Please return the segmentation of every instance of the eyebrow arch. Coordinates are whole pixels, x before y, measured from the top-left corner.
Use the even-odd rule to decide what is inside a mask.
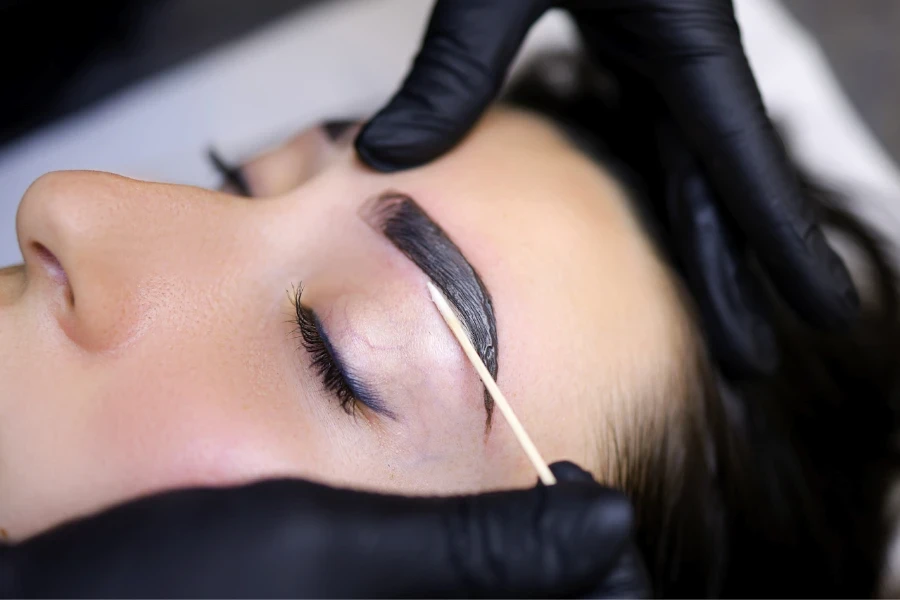
[[[491,297],[479,275],[459,249],[444,232],[418,205],[410,196],[396,191],[387,191],[364,204],[361,214],[364,220],[382,234],[398,249],[424,272],[448,299],[457,311],[477,352],[492,376],[496,379],[498,368],[498,343],[496,323]],[[486,413],[486,430],[490,429],[493,410],[493,400],[486,389],[484,395],[484,405]]]

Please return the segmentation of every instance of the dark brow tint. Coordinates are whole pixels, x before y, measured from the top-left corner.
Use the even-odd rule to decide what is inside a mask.
[[[434,221],[407,195],[396,192],[386,192],[366,204],[363,210],[363,218],[384,235],[429,277],[454,306],[467,329],[474,346],[491,375],[496,379],[498,368],[498,345],[496,323],[491,298],[479,275],[457,247]],[[493,406],[493,400],[485,389],[484,402],[486,413],[486,427],[490,429]]]

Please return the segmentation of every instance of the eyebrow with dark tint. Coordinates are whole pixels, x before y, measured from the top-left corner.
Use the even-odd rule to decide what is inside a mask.
[[[459,249],[436,223],[407,195],[397,192],[385,192],[364,205],[362,212],[364,220],[387,237],[389,241],[423,271],[448,299],[457,311],[477,352],[494,379],[498,370],[498,344],[496,324],[491,298],[479,275]],[[484,405],[486,412],[486,429],[490,428],[493,409],[493,398],[484,390]]]

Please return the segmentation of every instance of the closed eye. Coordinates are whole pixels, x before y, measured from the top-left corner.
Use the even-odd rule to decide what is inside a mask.
[[[302,347],[309,354],[313,371],[319,376],[326,391],[334,396],[343,410],[353,416],[361,405],[378,414],[396,420],[396,416],[362,379],[357,376],[348,368],[338,352],[329,339],[321,322],[312,309],[306,307],[301,303],[302,285],[294,289],[295,320]]]

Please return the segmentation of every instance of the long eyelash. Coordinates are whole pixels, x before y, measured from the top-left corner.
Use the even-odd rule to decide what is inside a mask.
[[[342,409],[349,415],[355,415],[358,405],[358,401],[346,381],[345,376],[338,367],[332,352],[319,332],[316,318],[312,311],[301,304],[301,297],[303,289],[302,284],[293,289],[293,301],[295,306],[297,330],[302,347],[310,354],[312,368],[319,376],[326,390],[335,395]]]
[[[240,166],[235,167],[227,163],[218,153],[214,148],[209,148],[207,156],[215,169],[223,178],[226,183],[230,184],[242,195],[246,197],[252,197],[252,194],[243,171]]]

